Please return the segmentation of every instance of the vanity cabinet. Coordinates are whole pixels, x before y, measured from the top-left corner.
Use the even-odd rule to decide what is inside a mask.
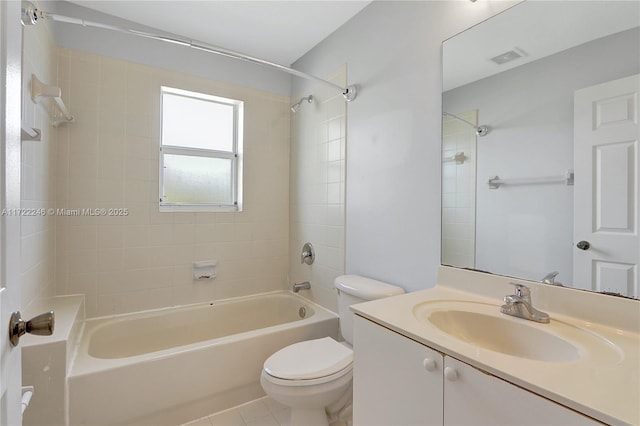
[[[355,315],[354,331],[354,358],[353,387],[354,425],[370,426],[379,425],[389,426],[412,425],[443,425],[443,354]]]
[[[451,357],[440,353],[422,344],[356,315],[354,327],[354,372],[353,417],[355,426],[392,425],[396,426],[435,425],[563,425],[600,425],[601,423],[549,400],[507,382]]]

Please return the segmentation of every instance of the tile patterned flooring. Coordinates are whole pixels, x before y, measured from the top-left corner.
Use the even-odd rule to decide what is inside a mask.
[[[288,426],[290,417],[290,408],[289,408],[266,396],[265,397],[234,407],[188,423],[182,426]],[[346,426],[345,422],[336,422],[329,426]]]
[[[284,426],[288,424],[290,413],[290,409],[268,397],[264,397],[259,399],[222,411],[192,422],[188,423],[182,426]]]

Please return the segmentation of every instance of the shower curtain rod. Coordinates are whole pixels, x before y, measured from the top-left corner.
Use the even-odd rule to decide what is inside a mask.
[[[475,130],[476,134],[476,135],[481,137],[486,135],[489,131],[489,127],[484,125],[478,126],[477,126],[470,122],[457,116],[458,115],[453,114],[443,111],[442,114],[443,116],[447,116],[464,123],[470,126]]]
[[[240,53],[232,50],[200,42],[195,40],[179,38],[172,35],[168,36],[141,31],[92,21],[55,14],[40,10],[33,4],[27,1],[22,1],[22,21],[23,25],[34,25],[38,23],[40,19],[49,19],[54,21],[109,30],[184,46],[203,51],[237,59],[256,64],[269,67],[286,72],[292,75],[319,83],[333,88],[341,92],[345,100],[350,102],[356,98],[356,86],[354,85],[343,87],[318,77],[272,62]]]

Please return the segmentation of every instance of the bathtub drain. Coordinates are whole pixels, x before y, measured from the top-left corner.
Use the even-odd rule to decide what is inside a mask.
[[[305,307],[301,307],[299,310],[299,317],[301,318],[305,318],[306,316],[306,311]]]

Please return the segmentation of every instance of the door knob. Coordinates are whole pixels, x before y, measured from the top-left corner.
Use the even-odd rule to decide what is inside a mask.
[[[590,243],[587,241],[581,240],[583,241],[579,241],[576,245],[580,250],[588,250],[590,247]]]
[[[12,313],[9,326],[9,335],[12,346],[17,346],[19,342],[20,337],[26,333],[45,336],[52,335],[54,330],[55,320],[55,316],[53,311],[46,312],[35,317],[25,322],[21,317],[20,311],[17,311]]]

